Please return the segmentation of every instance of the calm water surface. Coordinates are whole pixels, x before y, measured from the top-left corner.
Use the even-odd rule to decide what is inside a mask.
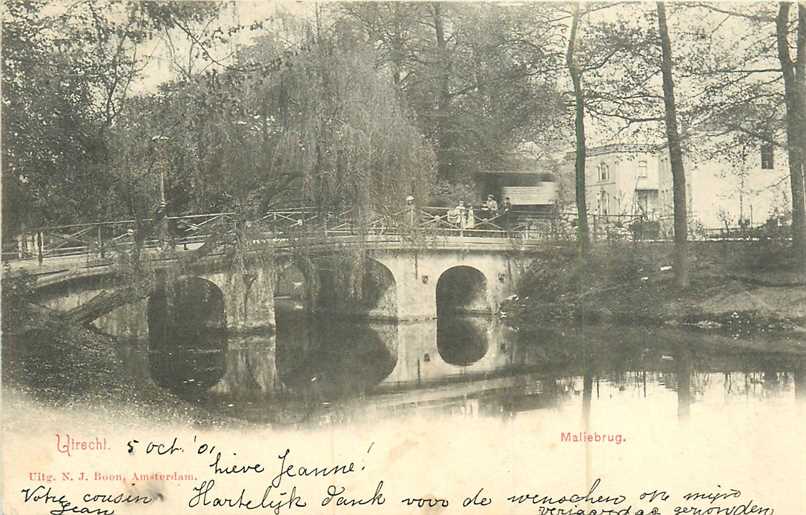
[[[532,330],[517,330],[491,318],[457,317],[407,324],[352,322],[313,317],[291,310],[277,312],[277,335],[233,335],[209,325],[194,323],[193,330],[170,331],[121,348],[125,361],[138,381],[155,383],[190,401],[227,416],[280,425],[320,425],[415,414],[466,415],[506,418],[539,413],[558,419],[567,409],[654,414],[684,422],[701,408],[711,415],[722,407],[734,413],[750,413],[762,406],[784,417],[806,397],[806,357],[749,351],[728,337],[683,330],[606,326],[555,326]]]

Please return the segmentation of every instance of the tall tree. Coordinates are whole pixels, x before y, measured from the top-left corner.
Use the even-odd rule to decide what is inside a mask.
[[[776,43],[784,84],[786,112],[786,122],[787,146],[790,174],[790,185],[792,193],[792,235],[795,252],[806,271],[806,189],[804,189],[804,164],[806,164],[806,7],[802,3],[798,3],[798,30],[796,38],[796,59],[791,58],[789,40],[790,2],[780,2],[776,20]]]
[[[790,3],[717,4],[712,2],[699,2],[686,7],[695,10],[688,15],[686,32],[694,37],[686,47],[688,55],[681,60],[683,73],[691,83],[693,102],[687,107],[691,119],[713,137],[710,143],[704,141],[699,146],[706,156],[714,156],[732,163],[741,172],[745,164],[736,160],[750,147],[757,156],[762,146],[781,150],[787,155],[789,191],[780,193],[790,206],[778,205],[792,214],[791,233],[794,253],[800,263],[806,263],[806,215],[803,161],[806,156],[806,147],[803,142],[804,104],[799,98],[806,81],[802,66],[806,66],[806,24],[803,20],[804,5],[800,4],[793,16]]]
[[[664,97],[667,144],[669,153],[673,184],[674,228],[675,261],[674,272],[676,286],[683,288],[689,284],[688,270],[687,200],[686,179],[677,121],[672,63],[672,51],[664,2],[657,2],[658,26],[662,52],[662,60],[661,65]]]
[[[582,86],[582,71],[576,59],[577,34],[580,17],[579,5],[575,3],[566,53],[566,64],[572,80],[574,96],[575,116],[575,185],[577,213],[578,218],[577,237],[580,253],[584,257],[588,256],[590,248],[590,237],[587,217],[586,188],[585,176],[586,168],[585,104],[585,98]]]
[[[116,151],[109,146],[116,121],[130,96],[131,86],[149,57],[140,48],[155,32],[181,24],[214,16],[219,6],[208,2],[181,3],[98,0],[51,6],[42,1],[9,0],[3,11],[3,71],[2,75],[3,111],[3,167],[4,191],[3,233],[10,236],[22,225],[66,223],[124,215],[121,206],[127,205],[110,162]],[[81,202],[89,196],[94,202]]]
[[[556,134],[556,124],[564,107],[556,86],[556,66],[549,70],[545,63],[557,57],[548,49],[555,34],[548,15],[553,9],[541,9],[535,14],[533,7],[504,7],[491,4],[466,4],[460,9],[447,2],[371,2],[342,4],[341,9],[346,22],[352,21],[365,32],[367,40],[377,48],[380,69],[389,70],[402,95],[417,116],[418,125],[436,150],[440,178],[454,182],[468,182],[474,171],[499,166],[516,145],[524,141],[548,139]],[[525,19],[538,21],[539,27],[529,27]]]

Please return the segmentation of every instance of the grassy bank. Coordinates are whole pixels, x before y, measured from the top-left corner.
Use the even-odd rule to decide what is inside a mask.
[[[622,244],[595,247],[588,261],[580,262],[573,249],[557,249],[536,259],[521,279],[517,297],[504,304],[503,309],[515,324],[526,325],[534,322],[575,319],[602,320],[650,324],[689,325],[741,334],[763,331],[806,332],[806,280],[799,271],[799,266],[787,248],[768,242],[725,242],[721,243],[692,243],[691,251],[690,287],[681,290],[673,285],[672,247],[664,244]]]
[[[9,309],[4,310],[4,329],[2,351],[3,405],[8,412],[23,413],[32,409],[57,410],[86,410],[113,416],[122,420],[155,418],[167,423],[210,426],[222,423],[221,418],[142,379],[130,371],[115,349],[119,342],[113,338],[83,327],[62,323],[45,310],[33,307],[11,313]],[[15,424],[25,424],[27,416],[18,418],[6,417],[4,423],[5,429],[12,429]]]

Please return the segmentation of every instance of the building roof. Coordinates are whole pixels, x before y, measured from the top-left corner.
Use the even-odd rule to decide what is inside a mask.
[[[535,170],[521,170],[516,169],[512,170],[479,170],[475,173],[485,175],[536,175],[542,173]]]
[[[663,145],[647,144],[630,144],[616,143],[587,149],[587,157],[593,157],[603,155],[619,153],[623,154],[632,153],[653,153],[662,148],[663,148]],[[565,154],[565,160],[571,160],[575,158],[575,152],[569,152]]]
[[[507,176],[525,176],[534,177],[546,181],[556,181],[556,176],[554,173],[545,171],[522,169],[510,169],[508,170],[479,170],[475,172],[478,175]]]

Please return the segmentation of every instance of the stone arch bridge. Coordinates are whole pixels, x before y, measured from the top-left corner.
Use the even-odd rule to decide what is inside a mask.
[[[232,261],[221,248],[214,250],[173,277],[177,281],[204,279],[222,294],[227,327],[231,330],[250,330],[275,325],[275,297],[284,295],[299,299],[309,298],[310,273],[316,273],[317,291],[312,308],[340,315],[404,321],[432,319],[444,312],[469,313],[495,313],[504,299],[513,293],[518,279],[536,253],[559,243],[534,233],[533,228],[504,227],[494,216],[468,228],[463,221],[451,220],[449,211],[408,209],[392,215],[363,220],[360,226],[349,215],[329,216],[298,210],[269,213],[261,222],[248,225],[248,251],[241,267],[245,274],[233,273]],[[121,228],[92,224],[68,227],[70,235],[39,232],[18,237],[17,259],[6,259],[6,276],[24,271],[34,276],[38,303],[67,313],[120,283],[125,272],[119,260],[135,244],[130,223],[116,222]],[[185,254],[198,249],[218,227],[234,233],[238,227],[227,227],[227,213],[162,220],[164,234],[172,232],[174,236],[139,239],[148,266],[169,272]],[[113,335],[138,337],[148,335],[148,305],[153,293],[145,298],[117,308],[94,321],[101,330]],[[344,303],[338,293],[344,260],[358,251],[366,258],[365,294],[361,303]],[[301,253],[307,258],[307,269],[299,264]],[[165,220],[174,225],[167,232]],[[81,238],[91,232],[93,239]]]

